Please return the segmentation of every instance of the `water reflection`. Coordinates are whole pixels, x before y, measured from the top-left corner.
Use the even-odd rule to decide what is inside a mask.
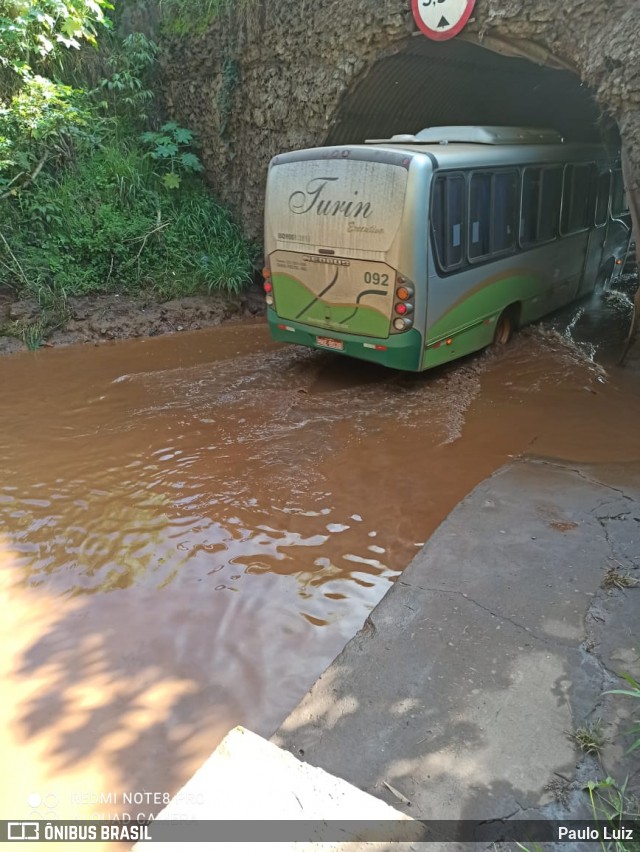
[[[174,337],[6,357],[0,363],[0,381],[8,404],[0,412],[0,528],[4,534],[3,597],[12,614],[2,635],[7,702],[0,749],[10,764],[21,761],[27,768],[0,791],[7,817],[26,816],[25,803],[36,787],[55,792],[61,816],[89,816],[94,806],[73,795],[76,790],[158,789],[173,792],[204,759],[227,730],[237,722],[269,735],[355,631],[434,528],[473,486],[514,455],[527,452],[593,461],[637,459],[636,434],[640,403],[636,379],[593,362],[557,326],[527,330],[502,352],[486,352],[425,375],[398,374],[323,353],[277,347],[261,325],[249,323]]]

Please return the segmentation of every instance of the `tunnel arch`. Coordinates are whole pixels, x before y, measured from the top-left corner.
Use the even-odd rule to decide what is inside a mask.
[[[636,200],[640,205],[640,84],[635,68],[640,29],[636,0],[614,0],[596,7],[577,0],[478,0],[465,31],[449,42],[435,45],[418,33],[408,0],[326,0],[310,3],[293,0],[255,1],[253,18],[242,18],[243,3],[230,6],[229,14],[219,15],[204,29],[165,39],[162,66],[163,89],[169,114],[196,131],[202,142],[201,157],[218,198],[228,204],[250,237],[261,238],[265,179],[270,158],[282,151],[399,132],[451,121],[555,126],[568,139],[596,139],[601,127],[615,140],[618,126],[624,145],[623,167],[632,200],[632,214],[637,224]],[[427,101],[423,96],[429,74],[438,82]],[[392,78],[399,76],[405,83],[392,89]]]
[[[571,71],[534,63],[528,59],[503,55],[467,40],[457,39],[447,42],[433,42],[420,35],[406,38],[393,54],[381,57],[348,89],[338,105],[323,144],[357,144],[368,138],[387,138],[395,133],[413,133],[425,127],[447,125],[510,125],[553,128],[570,141],[600,141],[603,135],[617,142],[617,135],[610,122],[604,122],[592,92]]]

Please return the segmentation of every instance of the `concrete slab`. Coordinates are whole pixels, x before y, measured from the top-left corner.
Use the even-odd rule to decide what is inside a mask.
[[[640,786],[640,767],[616,749],[605,755],[603,765],[576,749],[571,732],[602,717],[605,731],[620,740],[630,700],[602,694],[620,683],[617,674],[637,672],[640,659],[640,588],[602,588],[609,567],[640,578],[640,463],[625,468],[566,465],[523,459],[503,469],[476,488],[448,517],[352,640],[272,738],[275,743],[419,819],[581,818],[591,816],[583,782],[611,773],[631,773],[630,787]],[[385,783],[402,795],[398,799]]]
[[[420,845],[410,842],[422,836],[422,828],[409,817],[368,794],[318,768],[306,764],[257,735],[238,726],[226,736],[205,763],[157,817],[157,821],[218,820],[257,821],[255,831],[260,834],[260,821],[360,821],[366,824],[365,832],[375,832],[378,824],[398,837],[397,851],[418,849]],[[388,843],[362,841],[345,832],[343,842],[279,842],[270,846],[282,852],[293,850],[300,852],[382,852],[388,848]],[[221,849],[221,839],[212,828],[210,842],[188,842],[188,848],[199,851]],[[262,842],[238,842],[228,844],[235,850],[264,850]],[[183,849],[185,841],[162,843],[163,850]],[[136,852],[157,847],[155,843],[143,841],[134,846]]]

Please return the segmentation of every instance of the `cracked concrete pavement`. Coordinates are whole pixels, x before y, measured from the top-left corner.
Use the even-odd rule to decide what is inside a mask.
[[[604,588],[608,569],[640,580],[640,463],[595,466],[522,459],[503,468],[472,491],[446,519],[353,638],[271,739],[303,760],[327,770],[418,819],[487,820],[518,818],[588,819],[591,813],[584,783],[610,775],[622,782],[628,774],[630,792],[640,793],[640,759],[623,754],[631,741],[627,732],[638,702],[603,692],[620,686],[623,672],[640,679],[640,588]],[[576,747],[570,732],[599,720],[606,743],[600,759],[586,755]]]

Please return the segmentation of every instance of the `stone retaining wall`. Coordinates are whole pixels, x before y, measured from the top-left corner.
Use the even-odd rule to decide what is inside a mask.
[[[377,60],[405,50],[416,30],[408,0],[264,0],[255,4],[252,18],[244,21],[240,11],[249,4],[237,0],[232,13],[224,13],[199,35],[165,37],[161,81],[170,115],[196,131],[203,144],[201,155],[214,190],[229,205],[252,237],[260,235],[266,167],[271,157],[279,151],[321,144],[325,140],[347,91],[364,78]],[[640,16],[634,14],[635,0],[614,0],[602,7],[576,0],[559,4],[553,0],[477,0],[475,12],[464,34],[491,44],[492,49],[506,49],[531,56],[536,62],[573,69],[595,92],[599,102],[619,121],[627,140],[635,176],[640,173],[640,76],[637,72],[640,43]],[[155,30],[157,23],[156,15],[145,13]],[[128,15],[135,22],[135,10]]]

